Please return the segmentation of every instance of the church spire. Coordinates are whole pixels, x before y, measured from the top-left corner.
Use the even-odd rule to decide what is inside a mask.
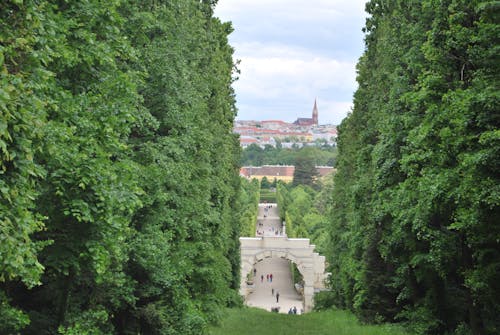
[[[312,114],[312,120],[314,125],[318,125],[318,111],[316,97],[315,99]]]

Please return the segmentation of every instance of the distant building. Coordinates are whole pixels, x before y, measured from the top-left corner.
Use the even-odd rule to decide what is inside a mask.
[[[317,126],[318,124],[318,113],[317,102],[315,98],[312,114],[312,118],[298,118],[294,123],[295,125],[302,126]]]
[[[287,165],[266,165],[258,167],[247,166],[240,169],[240,176],[245,177],[249,179],[255,179],[262,180],[265,176],[271,183],[274,179],[279,180],[286,182],[290,182],[293,180],[293,176],[295,167]]]
[[[312,145],[319,140],[329,145],[335,145],[337,134],[336,125],[318,125],[318,111],[317,102],[315,98],[312,114],[312,118],[298,118],[294,123],[290,123],[280,120],[265,120],[261,121],[251,120],[236,120],[234,125],[233,132],[240,135],[240,144],[244,149],[253,143],[258,145],[263,148],[267,145],[275,146],[278,140],[284,149],[294,146],[301,147],[305,145]]]
[[[274,179],[279,180],[286,182],[292,182],[295,169],[295,167],[290,165],[265,165],[258,167],[248,166],[240,168],[240,176],[244,177],[248,179],[255,179],[262,180],[265,176],[271,183]],[[323,177],[335,171],[334,167],[322,166],[317,166],[316,169],[320,177]]]
[[[261,121],[260,124],[263,128],[268,129],[276,129],[274,130],[287,129],[289,124],[281,120],[263,120],[265,121]]]
[[[320,140],[325,140],[329,143],[336,142],[337,136],[337,129],[335,128],[326,129],[316,128],[314,132],[313,133],[313,141]]]
[[[253,144],[257,144],[258,142],[259,141],[255,138],[248,136],[240,136],[240,145],[242,148],[246,148],[250,145]]]

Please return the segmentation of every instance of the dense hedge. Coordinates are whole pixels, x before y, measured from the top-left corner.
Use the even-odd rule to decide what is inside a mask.
[[[500,182],[499,177],[500,139],[498,38],[500,31],[498,20],[500,8],[497,1],[457,0],[427,1],[371,0],[366,7],[370,15],[366,25],[366,49],[357,66],[359,88],[355,94],[353,112],[344,120],[339,128],[337,169],[331,215],[329,261],[331,265],[333,300],[337,306],[350,308],[366,321],[406,321],[420,334],[498,334],[500,330],[500,270]]]
[[[217,319],[223,306],[237,302],[236,288],[239,282],[239,223],[232,208],[238,204],[238,176],[239,144],[232,132],[234,108],[232,49],[226,41],[232,27],[214,18],[212,12],[215,1],[176,0],[172,1],[91,0],[43,1],[6,0],[0,3],[0,334],[49,334],[201,334],[209,322]]]

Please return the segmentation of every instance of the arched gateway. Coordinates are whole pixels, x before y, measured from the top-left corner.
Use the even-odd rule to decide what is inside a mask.
[[[241,277],[240,294],[245,298],[249,293],[246,280],[247,276],[252,270],[256,263],[266,258],[273,258],[275,257],[287,259],[295,263],[303,277],[304,283],[303,295],[305,312],[311,311],[313,307],[313,296],[315,292],[325,288],[325,257],[320,255],[314,251],[315,246],[310,244],[309,238],[288,238],[285,236],[264,236],[262,237],[240,237],[241,253]]]

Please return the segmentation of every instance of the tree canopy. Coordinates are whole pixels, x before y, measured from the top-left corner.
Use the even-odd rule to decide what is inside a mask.
[[[336,306],[350,308],[367,321],[406,321],[420,334],[497,334],[500,328],[500,305],[498,301],[500,276],[500,181],[498,175],[500,142],[498,37],[500,32],[498,23],[499,7],[495,1],[448,0],[444,1],[392,1],[372,0],[365,5],[370,16],[366,23],[366,49],[357,66],[359,87],[355,94],[353,111],[339,126],[337,169],[330,218],[331,249],[329,253],[332,274],[331,284]]]
[[[315,153],[309,148],[305,148],[299,152],[295,158],[294,163],[295,167],[293,177],[293,186],[301,185],[314,186],[319,174],[316,168],[316,164]]]
[[[291,148],[283,148],[279,146],[275,147],[267,145],[263,148],[256,144],[252,144],[242,150],[241,163],[242,166],[282,165],[294,165],[299,156],[303,156],[307,152],[314,160],[314,165],[330,166],[334,166],[337,154],[337,150],[335,146],[311,146]]]
[[[219,317],[221,307],[239,302],[236,291],[239,284],[239,220],[234,211],[240,201],[238,172],[239,144],[232,130],[235,113],[232,49],[226,41],[232,27],[212,16],[214,1],[177,0],[173,1],[10,1],[0,3],[0,332],[31,334],[200,334]]]

